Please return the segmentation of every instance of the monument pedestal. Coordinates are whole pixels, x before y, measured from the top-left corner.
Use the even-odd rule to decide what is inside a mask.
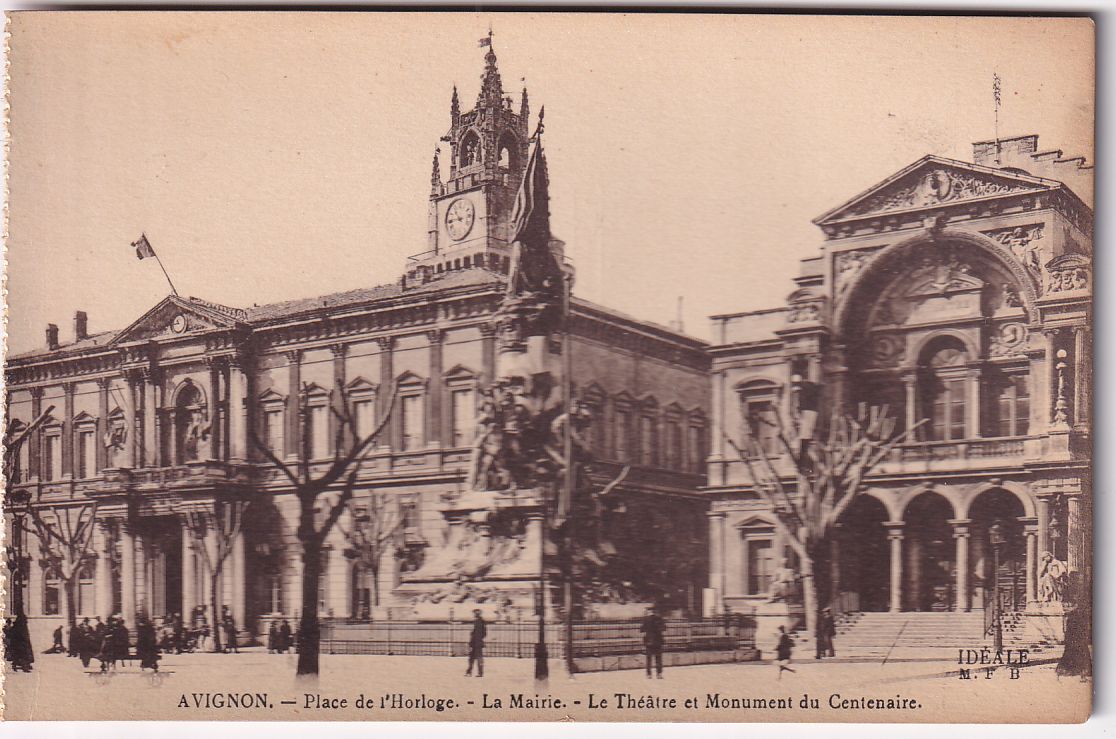
[[[802,657],[806,649],[813,649],[813,636],[794,631],[804,625],[802,605],[783,601],[758,603],[754,610],[756,624],[755,645],[765,658],[773,656],[779,640],[779,627],[782,626],[785,631],[791,635],[795,642],[794,656]]]
[[[1063,644],[1065,640],[1065,605],[1060,602],[1036,602],[1029,603],[1024,614],[1024,638],[1028,644]]]

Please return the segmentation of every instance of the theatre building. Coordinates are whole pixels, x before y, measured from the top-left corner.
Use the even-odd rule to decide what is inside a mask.
[[[711,609],[747,612],[767,599],[774,571],[797,566],[769,508],[753,490],[747,468],[724,438],[741,441],[746,425],[784,469],[793,488],[793,469],[782,454],[774,425],[759,422],[780,410],[787,414],[798,382],[820,385],[822,419],[835,410],[850,413],[861,403],[887,408],[901,430],[915,428],[915,434],[870,472],[865,489],[846,512],[816,575],[820,601],[844,612],[960,612],[984,610],[997,590],[1006,611],[1021,612],[1058,596],[1042,589],[1042,563],[1045,552],[1090,580],[1092,490],[1090,480],[1092,170],[1082,159],[1039,148],[1037,135],[974,144],[972,163],[927,156],[814,220],[824,239],[817,255],[804,260],[786,304],[769,310],[713,317],[712,359],[713,431],[709,468]]]
[[[384,494],[401,525],[375,573],[357,556],[341,527],[332,531],[325,550],[318,611],[333,618],[413,618],[414,577],[447,546],[446,507],[461,493],[477,434],[477,393],[493,379],[498,342],[492,317],[503,295],[510,258],[509,221],[533,134],[526,89],[517,104],[503,91],[495,53],[488,50],[475,107],[465,112],[454,89],[442,155],[435,154],[429,194],[429,231],[416,234],[416,252],[392,284],[248,308],[171,295],[121,330],[91,332],[85,312],[74,315],[72,334],[50,325],[43,348],[8,359],[7,413],[17,429],[51,410],[21,450],[14,492],[28,505],[63,523],[85,510],[97,519],[74,586],[76,616],[185,613],[208,600],[209,576],[185,527],[189,513],[211,511],[214,501],[264,497],[274,505],[250,508],[220,579],[219,596],[242,628],[255,629],[271,618],[294,618],[300,609],[300,559],[295,530],[298,509],[289,484],[262,455],[257,442],[284,459],[295,459],[305,440],[316,470],[333,458],[335,409],[346,403],[360,433],[368,433],[387,412],[392,388],[399,388],[385,432],[361,468],[352,515],[377,507],[369,496]],[[628,502],[613,525],[619,556],[635,576],[628,598],[659,601],[678,612],[698,608],[708,569],[704,502],[699,495],[708,451],[708,357],[705,343],[673,330],[636,319],[574,297],[568,338],[575,394],[594,415],[587,433],[603,480],[626,464],[633,467],[617,491]],[[38,643],[67,615],[61,575],[31,533],[23,548],[22,592]],[[370,269],[377,261],[374,238],[368,254]]]

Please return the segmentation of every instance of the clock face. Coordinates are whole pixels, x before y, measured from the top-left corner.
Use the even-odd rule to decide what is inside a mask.
[[[187,327],[187,320],[184,314],[177,314],[172,321],[172,330],[176,333],[183,333]]]
[[[451,239],[459,241],[468,235],[473,225],[475,217],[474,207],[470,199],[460,198],[450,204],[445,216],[446,230]]]

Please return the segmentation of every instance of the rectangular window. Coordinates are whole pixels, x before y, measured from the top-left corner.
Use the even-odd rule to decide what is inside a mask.
[[[655,431],[655,422],[653,418],[648,416],[640,416],[640,464],[647,466],[655,466],[657,462]]]
[[[56,571],[48,571],[44,574],[43,585],[43,615],[52,616],[61,614],[61,581]]]
[[[280,407],[266,411],[264,415],[264,435],[266,440],[267,448],[273,453],[277,455],[282,455],[284,451],[284,436],[283,411]]]
[[[966,383],[964,379],[953,379],[946,382],[948,389],[950,408],[950,439],[958,440],[966,438],[965,419],[966,397],[965,399]]]
[[[629,450],[631,435],[631,411],[618,409],[615,415],[616,419],[615,460],[622,462],[629,462]]]
[[[400,502],[400,519],[401,525],[404,530],[414,530],[418,528],[418,518],[417,501],[413,500],[405,500]]]
[[[766,594],[769,590],[772,577],[772,541],[768,539],[750,539],[746,541],[747,570],[748,574],[747,589],[747,594],[752,595]]]
[[[94,596],[95,591],[94,570],[93,566],[88,564],[84,566],[79,575],[79,582],[76,595],[77,596],[75,606],[77,610],[77,614],[84,615],[94,615],[96,606]]]
[[[50,433],[44,437],[43,472],[42,478],[46,481],[52,481],[60,478],[62,465],[61,460],[61,436],[57,433]]]
[[[24,442],[20,445],[19,456],[19,476],[17,481],[24,482],[28,480],[30,476],[30,456],[31,438],[25,438]]]
[[[96,450],[94,440],[95,435],[93,430],[81,430],[77,436],[77,449],[78,475],[79,479],[85,479],[96,475],[96,461],[95,454]]]
[[[1009,377],[997,388],[996,407],[996,436],[1016,436],[1027,435],[1029,428],[1029,416],[1030,410],[1028,377],[1024,375],[1014,375]]]
[[[306,422],[308,427],[306,431],[308,438],[310,459],[320,459],[328,456],[328,408],[324,405],[312,405],[307,408]]]
[[[689,452],[691,456],[689,463],[689,470],[695,473],[702,473],[704,469],[706,457],[705,434],[705,428],[702,426],[691,426],[689,430],[690,436]]]
[[[452,423],[452,446],[457,447],[466,446],[472,443],[473,428],[476,412],[473,389],[459,389],[452,392],[451,401]]]
[[[668,469],[679,469],[681,465],[682,456],[682,434],[681,427],[678,421],[667,421],[666,430],[665,464]]]
[[[749,400],[746,405],[747,418],[752,435],[767,457],[774,457],[779,453],[778,432],[775,415],[776,411],[773,401],[766,399]]]
[[[375,407],[373,399],[361,399],[353,402],[352,407],[352,413],[354,428],[354,434],[356,438],[362,440],[374,431],[376,426],[375,417]]]
[[[403,397],[401,401],[401,410],[402,424],[401,439],[402,451],[410,451],[422,448],[422,442],[424,430],[424,412],[422,396],[413,395]]]

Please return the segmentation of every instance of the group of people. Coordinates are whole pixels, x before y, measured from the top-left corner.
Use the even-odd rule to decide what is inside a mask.
[[[121,615],[112,615],[104,623],[98,616],[94,623],[87,617],[70,629],[68,646],[63,648],[63,626],[58,626],[53,633],[53,644],[46,654],[66,652],[67,656],[79,658],[84,668],[88,668],[94,658],[99,659],[101,671],[107,671],[110,667],[115,669],[119,663],[133,659],[131,651],[131,636]],[[136,658],[140,659],[142,668],[157,669],[159,652],[155,637],[155,630],[149,619],[141,615],[137,621]]]
[[[5,622],[4,629],[4,652],[14,671],[32,672],[34,657],[27,617],[22,612],[14,617],[8,617]]]
[[[288,620],[284,619],[280,625],[277,621],[272,621],[269,627],[267,646],[269,653],[280,654],[287,654],[294,645],[294,638],[291,626]]]

